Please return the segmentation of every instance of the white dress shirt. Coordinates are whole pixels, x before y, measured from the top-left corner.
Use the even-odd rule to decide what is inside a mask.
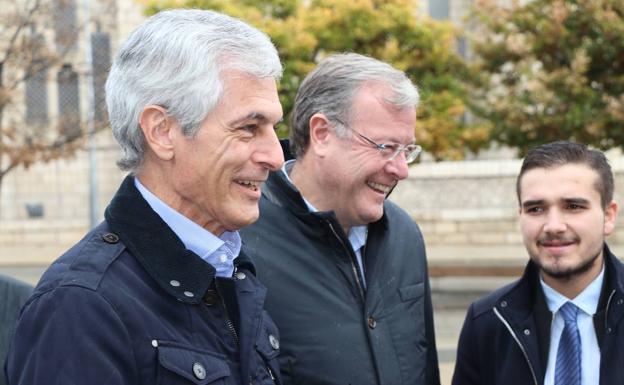
[[[233,260],[238,256],[241,248],[241,238],[237,231],[232,232],[226,231],[219,237],[213,234],[166,204],[141,184],[137,177],[134,177],[135,185],[143,197],[151,207],[162,219],[180,239],[187,249],[192,251],[214,267],[215,267],[217,276],[224,277],[231,277],[234,270]]]
[[[362,284],[366,287],[364,268],[362,258],[362,247],[366,244],[368,228],[365,224],[360,226],[355,226],[350,229],[347,235],[352,248],[354,250],[359,269],[360,269],[363,281]],[[294,184],[290,178],[289,174],[296,159],[292,159],[284,163],[281,170],[284,174],[289,182],[294,186]],[[310,212],[319,212],[306,198],[301,195]]]
[[[599,385],[600,353],[593,321],[593,317],[596,312],[602,288],[604,277],[604,264],[601,273],[578,296],[571,300],[556,291],[540,279],[541,284],[549,310],[554,314],[551,326],[550,345],[544,385],[554,385],[554,380],[557,352],[564,325],[564,319],[558,311],[562,305],[569,301],[579,308],[577,321],[581,342],[581,385]]]

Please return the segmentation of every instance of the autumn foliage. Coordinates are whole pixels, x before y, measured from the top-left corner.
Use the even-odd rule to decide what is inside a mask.
[[[464,92],[460,79],[466,70],[464,62],[456,53],[457,32],[451,24],[434,20],[419,14],[417,2],[413,0],[246,0],[182,0],[178,1],[151,1],[150,12],[172,7],[190,7],[216,10],[241,18],[269,34],[278,48],[285,70],[279,91],[286,117],[290,112],[298,86],[307,73],[313,69],[318,61],[330,53],[350,51],[368,55],[385,61],[406,72],[420,89],[422,100],[415,129],[416,140],[436,159],[462,159],[468,149],[476,150],[488,142],[487,124],[469,124],[464,118],[466,106],[463,100]],[[287,127],[283,127],[281,134],[285,134]]]
[[[624,148],[624,2],[620,0],[534,0],[522,5],[517,1],[503,8],[497,1],[480,0],[471,20],[476,26],[474,48],[477,58],[474,68],[474,84],[471,105],[477,114],[493,123],[492,139],[519,149],[521,154],[534,145],[558,139],[571,139],[605,149],[616,147]]]

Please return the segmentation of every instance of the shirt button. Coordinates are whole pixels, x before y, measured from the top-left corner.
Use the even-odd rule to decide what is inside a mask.
[[[170,285],[174,287],[178,287],[180,286],[180,282],[176,280],[171,280],[170,283]]]
[[[529,329],[525,329],[524,332],[525,335],[529,336],[531,334]]]
[[[376,322],[375,318],[371,316],[369,316],[368,321],[368,325],[370,329],[374,329],[375,328],[377,323]]]
[[[221,263],[226,263],[228,259],[226,255],[225,254],[221,254],[223,255],[220,255],[219,259]]]
[[[508,306],[508,305],[507,301],[503,300],[500,304],[502,308],[503,307],[504,308]]]
[[[183,294],[188,297],[190,298],[194,297],[194,294],[193,293],[188,291],[184,291],[184,293]]]
[[[201,363],[196,363],[198,362],[194,363],[192,368],[194,374],[197,379],[202,380],[206,378],[206,371],[204,367]]]
[[[246,277],[245,273],[243,272],[237,272],[235,275],[236,278],[240,280],[244,280]]]

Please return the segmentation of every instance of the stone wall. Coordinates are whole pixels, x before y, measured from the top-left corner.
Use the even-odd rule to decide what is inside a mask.
[[[515,179],[520,166],[520,160],[477,160],[460,162],[422,163],[411,168],[409,178],[400,183],[390,198],[405,209],[420,225],[426,240],[430,265],[502,265],[521,266],[526,259],[517,222],[517,203],[515,193]],[[0,199],[0,266],[13,265],[47,264],[82,237],[89,227],[89,163],[87,154],[84,150],[72,159],[36,165],[27,170],[17,170],[7,176],[3,184]],[[115,163],[119,150],[108,133],[101,133],[97,141],[98,212],[102,213],[125,174],[117,169]],[[618,156],[610,158],[616,177],[616,199],[624,203],[624,157]],[[618,229],[608,240],[619,255],[624,255],[624,225],[620,218]],[[42,218],[31,218],[28,214],[28,205],[43,208]]]

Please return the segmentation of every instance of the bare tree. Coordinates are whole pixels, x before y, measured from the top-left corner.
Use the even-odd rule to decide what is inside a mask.
[[[100,29],[103,24],[94,19],[77,22],[77,0],[26,0],[10,1],[2,0],[0,14],[0,190],[5,176],[19,166],[28,167],[37,162],[44,162],[74,155],[83,145],[87,134],[85,104],[84,92],[80,92],[80,78],[93,69],[93,85],[96,89],[95,130],[104,129],[106,121],[103,99],[103,87],[110,60],[110,40],[102,39]],[[87,68],[84,64],[84,48],[81,44],[87,37],[98,46],[93,46],[93,68]],[[98,1],[98,16],[114,19],[114,1]],[[83,31],[85,21],[94,26],[95,32],[85,38]],[[52,86],[56,88],[56,104],[48,102],[48,89]]]

